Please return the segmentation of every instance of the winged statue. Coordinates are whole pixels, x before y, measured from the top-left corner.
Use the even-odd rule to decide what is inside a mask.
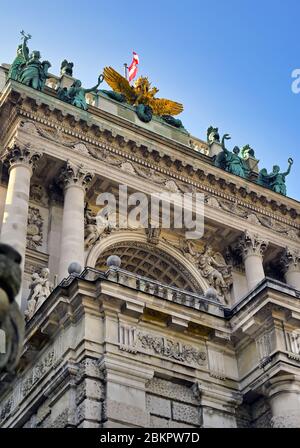
[[[147,77],[139,77],[131,86],[128,80],[111,67],[105,67],[103,72],[104,78],[108,85],[112,88],[114,92],[123,96],[126,102],[134,106],[142,105],[151,108],[153,114],[160,116],[172,116],[180,114],[183,110],[183,105],[174,101],[162,98],[155,98],[155,96],[159,91],[156,87],[152,87]]]

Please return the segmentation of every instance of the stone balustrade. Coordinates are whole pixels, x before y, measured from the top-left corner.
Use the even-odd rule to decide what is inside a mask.
[[[222,316],[225,308],[220,302],[209,299],[202,295],[191,292],[174,287],[165,285],[157,281],[115,267],[111,267],[104,273],[92,268],[86,268],[79,277],[88,280],[95,280],[101,278],[135,289],[135,290],[159,297],[165,300],[171,301],[189,307],[199,310],[211,312]],[[64,281],[63,284],[65,286]]]

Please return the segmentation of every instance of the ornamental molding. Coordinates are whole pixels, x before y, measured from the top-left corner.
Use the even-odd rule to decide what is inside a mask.
[[[261,238],[256,234],[253,234],[246,230],[239,240],[237,247],[244,259],[251,255],[263,256],[263,254],[267,248],[269,243],[265,240]]]
[[[62,169],[59,177],[59,181],[64,188],[67,188],[71,186],[78,186],[82,188],[86,189],[90,183],[93,177],[93,174],[86,170],[82,164],[78,165],[73,164],[68,160],[65,165]]]
[[[284,198],[266,191],[260,192],[251,190],[252,185],[239,185],[240,179],[225,175],[221,170],[215,169],[211,163],[203,168],[203,162],[210,163],[210,159],[202,155],[194,154],[196,165],[202,162],[202,166],[197,168],[193,162],[187,162],[176,158],[180,153],[175,156],[167,155],[160,144],[152,143],[151,145],[141,136],[132,140],[121,134],[108,124],[96,124],[91,121],[84,121],[74,110],[75,118],[67,112],[63,113],[48,105],[29,99],[23,102],[23,106],[19,108],[19,115],[40,123],[93,146],[118,154],[123,157],[153,169],[199,189],[227,199],[232,202],[238,200],[240,205],[265,215],[265,209],[253,205],[259,201],[264,208],[268,207],[272,210],[277,210],[285,216],[288,212],[294,220],[298,214],[294,207],[286,205],[282,201],[287,202]],[[164,144],[170,149],[178,149],[186,151],[189,146],[168,140]],[[87,155],[85,150],[81,147],[77,152]],[[102,118],[105,112],[101,111],[96,118]],[[151,135],[151,138],[164,138],[163,136]],[[153,164],[152,160],[164,166],[160,167]],[[131,123],[123,123],[130,130]],[[281,218],[278,215],[272,214],[273,219]],[[192,177],[200,179],[201,183],[191,179]],[[118,121],[119,117],[112,117],[111,120]],[[76,152],[75,142],[71,144]],[[124,147],[128,152],[120,151]],[[34,112],[42,112],[42,116]],[[141,132],[148,132],[141,128]],[[216,185],[217,189],[210,187]],[[90,155],[95,158],[95,153]],[[94,118],[91,114],[90,120]],[[188,154],[192,158],[193,154]]]
[[[0,407],[0,422],[2,422],[8,418],[11,414],[15,412],[21,401],[29,395],[32,390],[36,387],[38,382],[44,378],[55,365],[56,362],[54,350],[51,350],[46,353],[36,365],[26,374],[21,381],[21,378],[15,386],[9,399],[3,403]]]
[[[252,211],[247,210],[236,200],[218,199],[214,196],[206,194],[205,197],[205,205],[214,208],[236,215],[241,218],[245,220],[249,223],[258,226],[262,226],[275,232],[276,233],[287,236],[290,239],[296,241],[300,241],[300,226],[296,226],[295,223],[291,223],[290,221],[282,219],[272,214],[266,212],[265,215]]]
[[[10,148],[7,148],[1,158],[4,164],[11,168],[15,165],[19,164],[30,167],[32,171],[35,169],[38,162],[41,157],[41,153],[32,149],[30,145],[25,145],[15,140],[14,143]]]
[[[206,367],[208,362],[207,357],[207,352],[204,345],[200,349],[188,344],[183,343],[168,337],[158,336],[152,333],[140,331],[135,327],[119,323],[119,346],[120,350],[126,351],[134,354],[141,353],[159,356],[167,359],[173,362],[177,362],[185,364],[195,367]]]
[[[23,397],[26,397],[30,392],[36,385],[36,383],[44,377],[52,367],[55,361],[54,356],[54,350],[50,350],[45,356],[42,360],[38,362],[35,366],[25,378],[21,386],[21,390]]]
[[[110,145],[106,145],[100,141],[93,141],[92,144],[88,143],[83,143],[79,140],[80,136],[76,139],[67,135],[63,135],[63,129],[51,128],[52,134],[50,139],[56,142],[60,141],[62,145],[66,146],[75,151],[80,153],[85,156],[90,155],[94,158],[104,161],[113,166],[117,166],[124,171],[143,177],[155,183],[162,185],[172,191],[178,190],[182,192],[197,191],[207,192],[205,195],[205,204],[210,207],[220,209],[231,214],[233,213],[243,219],[253,224],[261,225],[280,234],[284,234],[289,238],[296,241],[300,239],[299,233],[300,226],[294,222],[263,209],[228,195],[221,191],[195,182],[181,176],[176,175],[170,171],[128,154]],[[48,138],[50,134],[50,130],[44,131],[33,122],[24,122],[21,127],[31,131],[34,135],[34,128],[37,133],[44,138]],[[170,186],[170,177],[178,181],[171,184]]]

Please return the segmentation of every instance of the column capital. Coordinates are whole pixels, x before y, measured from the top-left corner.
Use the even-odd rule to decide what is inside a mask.
[[[28,143],[28,145],[14,144],[13,146],[7,149],[4,153],[1,158],[4,164],[6,164],[10,169],[17,165],[25,166],[29,168],[33,171],[36,167],[37,163],[42,155],[39,151],[32,149]]]
[[[289,271],[295,271],[300,272],[300,251],[296,249],[292,249],[288,247],[286,247],[281,257],[280,262],[281,265],[285,273]]]
[[[86,190],[94,175],[94,174],[85,169],[82,164],[76,165],[72,163],[68,160],[65,165],[62,169],[60,174],[59,179],[61,186],[65,189],[71,186],[77,186],[82,188]]]
[[[265,251],[267,248],[269,243],[268,241],[261,238],[256,234],[253,234],[246,230],[240,238],[238,242],[238,247],[239,251],[243,257],[244,259],[251,255],[262,256]]]

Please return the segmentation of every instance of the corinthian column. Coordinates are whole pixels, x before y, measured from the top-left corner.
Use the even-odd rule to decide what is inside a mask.
[[[64,188],[64,203],[62,229],[61,242],[61,251],[59,273],[59,281],[68,276],[68,268],[71,262],[78,262],[83,269],[84,266],[84,215],[85,193],[87,187],[92,179],[93,175],[84,169],[82,165],[78,166],[73,165],[68,161],[61,173],[60,178]]]
[[[281,262],[283,266],[286,283],[296,289],[300,291],[300,253],[299,251],[286,248],[285,252],[281,258]]]
[[[268,242],[262,239],[257,235],[251,234],[246,230],[239,241],[238,245],[243,258],[248,286],[249,290],[253,289],[257,284],[265,278],[265,275],[263,265],[263,254],[266,249],[268,245]]]
[[[14,146],[13,148],[7,150],[2,157],[3,162],[9,166],[9,178],[7,190],[1,234],[1,241],[14,247],[20,254],[22,258],[21,268],[23,273],[24,268],[26,245],[27,227],[30,185],[30,181],[32,174],[37,162],[42,155],[38,152],[34,151],[27,147]],[[16,298],[17,303],[21,306],[21,292]]]

